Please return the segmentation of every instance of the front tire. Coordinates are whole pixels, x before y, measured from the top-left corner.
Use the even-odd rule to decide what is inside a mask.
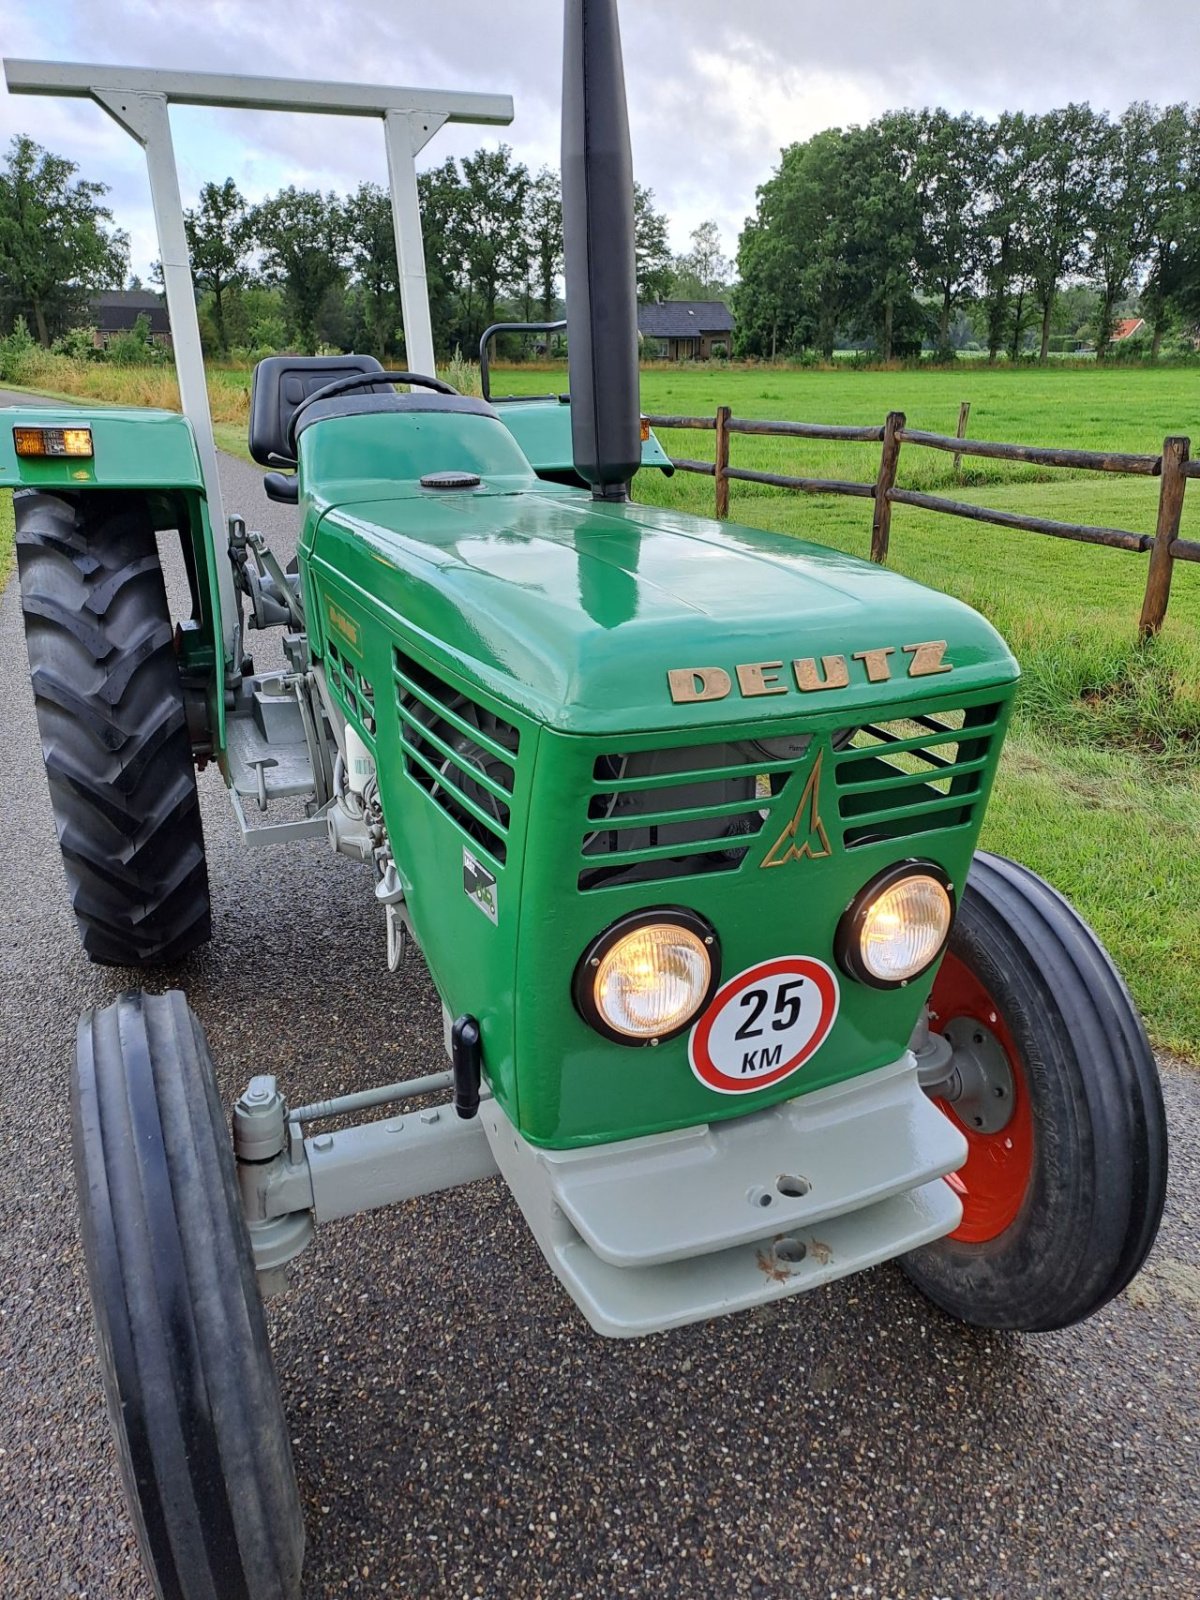
[[[1000,1126],[976,1101],[936,1102],[966,1135],[970,1152],[963,1168],[948,1180],[963,1200],[964,1219],[955,1233],[904,1258],[902,1265],[913,1282],[944,1311],[980,1327],[1036,1332],[1062,1328],[1086,1318],[1123,1290],[1140,1268],[1156,1237],[1166,1193],[1167,1137],[1161,1089],[1153,1056],[1130,995],[1096,936],[1062,896],[1029,870],[1002,857],[977,854],[930,1001],[931,1027],[975,1055],[975,1081],[1012,1108]]]
[[[80,1020],[72,1098],[74,1157],[86,1260],[103,1378],[125,1491],[144,1563],[161,1600],[296,1600],[305,1538],[289,1440],[239,1197],[233,1157],[203,1033],[178,991],[155,997],[134,992]]]
[[[71,898],[84,950],[95,963],[138,968],[177,961],[211,936],[210,901],[198,795],[172,628],[151,516],[140,498],[94,490],[71,499],[30,490],[15,495],[16,543],[30,670],[53,811]]]

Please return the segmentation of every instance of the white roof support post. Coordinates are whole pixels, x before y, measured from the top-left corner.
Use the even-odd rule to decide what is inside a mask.
[[[96,92],[95,98],[114,119],[141,144],[145,151],[182,407],[193,428],[205,486],[217,560],[223,642],[226,658],[232,658],[238,646],[238,605],[232,566],[225,556],[227,532],[183,210],[165,94]]]
[[[408,369],[432,376],[435,365],[414,157],[446,122],[504,126],[514,119],[511,96],[331,82],[57,62],[5,59],[3,65],[9,92],[90,99],[102,106],[145,149],[183,408],[195,432],[217,546],[224,643],[227,656],[235,654],[238,610],[231,564],[221,558],[227,537],[194,294],[168,110],[171,104],[368,117],[384,122]]]
[[[419,199],[414,158],[446,120],[444,116],[389,110],[384,119],[393,221],[396,245],[407,370],[430,376],[436,372]]]

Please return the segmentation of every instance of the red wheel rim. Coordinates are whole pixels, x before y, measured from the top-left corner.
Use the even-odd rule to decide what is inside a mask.
[[[982,983],[967,966],[949,952],[945,956],[930,998],[931,1028],[940,1033],[954,1018],[969,1017],[989,1029],[1005,1051],[1013,1077],[1014,1109],[1008,1124],[998,1133],[982,1133],[962,1123],[951,1103],[938,1099],[935,1104],[964,1134],[969,1145],[965,1164],[945,1180],[958,1194],[963,1204],[963,1220],[950,1238],[978,1244],[996,1238],[1014,1222],[1028,1191],[1033,1168],[1034,1148],[1033,1123],[1026,1074],[1002,1013]]]

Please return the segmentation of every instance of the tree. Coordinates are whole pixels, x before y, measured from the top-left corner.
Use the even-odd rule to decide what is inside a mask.
[[[987,175],[988,128],[982,120],[966,115],[954,117],[941,108],[919,112],[914,123],[915,145],[914,178],[919,209],[916,261],[919,288],[937,304],[937,351],[940,356],[949,352],[951,318],[976,288],[984,256],[982,205]]]
[[[44,149],[21,134],[12,140],[0,178],[0,310],[5,328],[19,315],[31,321],[39,341],[45,347],[78,316],[85,313],[89,294],[105,287],[121,287],[128,262],[128,236],[113,227],[112,213],[99,202],[108,191],[105,185],[76,178],[77,165]]]
[[[1196,118],[1184,104],[1167,107],[1155,120],[1150,158],[1145,176],[1145,275],[1141,291],[1141,304],[1152,326],[1151,360],[1158,357],[1169,318],[1185,290],[1190,274],[1188,241],[1200,209],[1200,167],[1197,160],[1198,132]],[[1200,251],[1196,263],[1200,267]]]
[[[848,310],[856,332],[870,335],[885,362],[897,355],[920,354],[924,321],[913,291],[919,224],[918,195],[914,177],[916,133],[912,113],[890,113],[864,128],[851,128],[844,136],[834,195],[833,220],[846,241]]]
[[[198,207],[185,213],[185,226],[194,280],[198,289],[210,295],[212,320],[220,353],[228,354],[229,344],[226,325],[227,300],[230,293],[242,287],[246,280],[246,257],[251,241],[246,202],[231,177],[222,184],[206,183],[201,190]]]
[[[399,301],[399,273],[390,196],[379,185],[363,182],[345,207],[351,267],[360,288],[367,345],[371,353],[381,360],[396,347],[401,319]]]
[[[1087,222],[1090,239],[1091,275],[1100,290],[1095,336],[1097,360],[1104,361],[1109,348],[1116,307],[1130,286],[1136,265],[1147,248],[1146,170],[1152,153],[1156,115],[1147,104],[1131,105],[1116,124],[1105,122],[1098,131],[1095,181],[1087,208]]]
[[[525,221],[528,262],[528,282],[537,288],[541,321],[552,321],[555,307],[557,284],[563,262],[563,232],[560,178],[558,174],[544,166],[531,181],[527,191]]]
[[[1028,243],[1030,275],[1041,320],[1039,360],[1047,361],[1055,297],[1064,278],[1084,266],[1084,222],[1096,181],[1101,121],[1087,104],[1070,106],[1025,120],[1031,170],[1028,188]]]
[[[637,296],[640,303],[658,302],[670,293],[673,275],[672,259],[668,239],[667,218],[655,208],[653,191],[634,181],[634,223]]]
[[[789,345],[795,320],[794,254],[778,230],[772,228],[763,213],[765,197],[759,188],[760,216],[748,220],[739,240],[737,263],[739,280],[732,294],[738,353],[772,358]]]
[[[525,274],[528,259],[524,227],[526,196],[530,181],[527,167],[513,161],[511,148],[502,144],[496,151],[481,149],[462,161],[462,179],[457,198],[458,205],[451,232],[464,265],[470,291],[464,330],[473,345],[486,327],[496,320],[497,299],[502,291],[519,286]]]
[[[460,182],[456,163],[452,157],[439,166],[420,173],[417,179],[423,233],[427,288],[435,350],[441,354],[450,354],[461,340],[460,308],[465,279],[460,243],[459,208]]]
[[[292,337],[305,349],[312,352],[320,341],[321,316],[331,290],[345,287],[348,218],[335,195],[324,195],[290,186],[252,210],[249,220],[253,236],[263,253],[263,269],[268,281],[281,285]]]
[[[279,287],[249,278],[244,287],[231,297],[226,310],[226,328],[230,345],[255,353],[276,353],[288,349],[289,333],[283,293]],[[199,304],[202,338],[207,333],[206,324],[212,322],[209,306],[210,297],[204,296]],[[211,344],[216,344],[216,331],[213,325],[211,332]]]
[[[727,291],[732,265],[723,254],[722,242],[716,221],[709,220],[700,224],[690,235],[692,249],[676,258],[673,264],[674,280],[671,291],[674,298],[700,301],[722,299]]]
[[[982,288],[984,293],[986,334],[989,360],[994,362],[1006,344],[1013,359],[1019,352],[1028,314],[1027,303],[1031,281],[1028,219],[1029,187],[1033,179],[1032,150],[1027,117],[1022,113],[1003,113],[982,141],[986,195],[979,235]]]
[[[733,295],[739,347],[744,353],[774,356],[813,344],[826,360],[831,359],[839,327],[845,320],[849,279],[849,245],[844,208],[846,189],[842,177],[847,145],[842,130],[832,128],[783,150],[778,172],[757,190],[757,215],[746,226],[739,242],[738,262],[739,284]]]

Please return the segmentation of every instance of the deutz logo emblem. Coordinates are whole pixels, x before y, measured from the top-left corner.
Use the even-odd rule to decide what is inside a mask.
[[[884,683],[899,675],[890,659],[898,656],[895,646],[858,650],[849,657],[839,654],[793,659],[789,668],[795,691],[805,694],[848,689],[854,675],[861,675],[869,683]],[[722,700],[732,693],[734,678],[721,666],[697,666],[669,669],[667,675],[672,702],[682,704]],[[746,698],[793,693],[782,659],[738,664],[733,668],[740,696]],[[911,679],[953,671],[952,664],[943,660],[948,647],[946,640],[934,640],[900,645],[901,656],[908,656],[904,676]],[[852,669],[850,662],[861,664]]]
[[[783,866],[793,861],[828,857],[832,853],[828,836],[820,816],[820,788],[823,754],[820,750],[805,786],[801,799],[795,813],[760,864],[764,868]]]

